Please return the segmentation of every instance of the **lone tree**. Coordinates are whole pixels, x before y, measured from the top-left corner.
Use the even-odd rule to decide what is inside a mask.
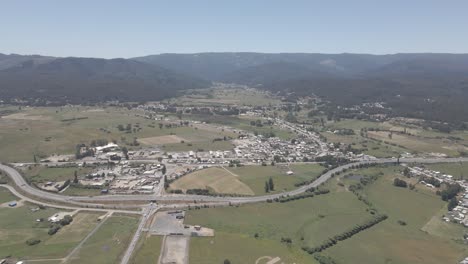
[[[122,153],[123,153],[126,160],[129,160],[128,150],[127,147],[124,146],[122,149]]]
[[[274,191],[275,187],[274,189],[274,183],[272,178],[270,177],[268,182],[269,188],[269,190]]]
[[[265,192],[268,193],[270,191],[268,182],[265,182]]]
[[[74,178],[73,183],[77,184],[78,183],[77,172],[75,169],[74,174]]]
[[[458,205],[458,201],[456,197],[453,197],[453,198],[449,200],[449,202],[447,206],[449,211],[451,211]]]
[[[410,171],[408,167],[404,167],[406,168],[403,170],[403,175],[407,177],[410,177]]]
[[[231,264],[230,260],[226,259],[225,259],[223,263],[224,264]]]

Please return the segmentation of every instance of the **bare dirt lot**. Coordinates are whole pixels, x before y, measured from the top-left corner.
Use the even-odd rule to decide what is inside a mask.
[[[189,237],[179,236],[166,236],[164,243],[161,261],[160,264],[188,264],[188,257]]]
[[[166,136],[162,136],[150,137],[138,139],[139,142],[146,145],[159,145],[175,143],[181,143],[182,141],[187,142],[189,142],[187,140],[183,138],[176,135],[164,135]]]

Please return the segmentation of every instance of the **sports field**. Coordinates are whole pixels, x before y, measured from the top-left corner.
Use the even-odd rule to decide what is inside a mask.
[[[308,180],[314,179],[322,172],[324,168],[317,164],[309,164],[305,165],[277,166],[269,166],[251,165],[239,167],[215,167],[202,170],[189,174],[177,180],[170,185],[171,189],[179,189],[183,190],[200,188],[203,189],[209,189],[216,193],[250,195],[261,195],[266,194],[265,189],[265,182],[271,178],[274,181],[275,189],[269,193],[275,193],[296,188],[295,184]],[[290,170],[294,171],[294,175],[287,175],[286,172]]]
[[[251,188],[256,195],[266,194],[264,186],[265,186],[265,182],[272,178],[275,185],[275,190],[271,193],[279,192],[296,188],[295,184],[312,179],[321,174],[324,168],[317,164],[312,164],[308,165],[292,165],[288,167],[286,166],[263,166],[255,165],[231,168],[225,168],[239,176],[239,179]],[[293,171],[294,175],[287,175],[286,172],[290,170]]]
[[[216,193],[232,194],[249,195],[253,195],[254,193],[249,187],[249,186],[240,181],[238,177],[221,168],[217,167],[200,170],[189,174],[177,180],[170,185],[170,189],[178,189],[182,190],[193,189],[210,189]]]

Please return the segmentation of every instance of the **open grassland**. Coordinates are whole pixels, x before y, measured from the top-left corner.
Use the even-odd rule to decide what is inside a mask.
[[[216,232],[215,237],[195,238],[191,238],[190,247],[189,260],[191,264],[216,264],[223,263],[226,258],[232,263],[255,263],[258,258],[265,257],[281,257],[280,263],[285,263],[290,264],[294,263],[309,264],[316,264],[315,260],[300,249],[293,247],[289,247],[273,240],[267,239],[256,239],[251,236],[243,234],[237,234],[222,232]],[[261,264],[267,263],[268,258],[265,258]]]
[[[66,168],[61,168],[49,167],[38,165],[30,165],[32,166],[23,167],[22,172],[27,180],[33,183],[38,183],[52,181],[60,181],[73,180],[75,171],[76,171],[78,176],[82,176],[89,173],[93,169],[89,168],[81,168],[83,167],[78,168],[74,167]]]
[[[190,92],[192,93],[170,100],[174,102],[185,105],[195,105],[199,106],[206,105],[239,105],[262,106],[273,104],[277,104],[281,102],[279,99],[265,92],[252,89],[237,89],[233,88],[227,89],[221,89],[203,89]]]
[[[80,242],[98,223],[97,218],[103,214],[98,213],[86,212],[81,212],[73,217],[73,222],[69,225],[62,228],[57,234],[53,235],[50,239],[45,242],[46,245],[61,244],[69,243],[74,244]]]
[[[385,213],[390,217],[383,222],[340,243],[324,252],[335,259],[340,263],[370,263],[374,264],[385,263],[435,263],[456,263],[467,254],[467,247],[457,243],[450,236],[442,235],[446,232],[453,235],[460,227],[454,224],[448,225],[430,224],[427,228],[427,224],[433,221],[433,217],[440,217],[440,211],[445,209],[446,205],[440,198],[431,192],[417,188],[413,190],[393,186],[393,178],[398,175],[396,171],[392,172],[391,169],[384,169],[385,176],[381,176],[377,181],[365,187],[364,193],[370,201],[381,213]],[[374,173],[377,168],[363,170],[361,174],[367,174]],[[399,220],[406,222],[405,226],[398,224]],[[459,233],[460,239],[464,233]]]
[[[173,182],[170,186],[171,189],[178,189],[182,190],[193,189],[209,189],[217,193],[232,194],[249,195],[253,195],[254,193],[249,187],[241,181],[236,176],[221,168],[214,167],[211,168],[200,170],[189,174]]]
[[[278,137],[285,140],[289,140],[296,137],[296,134],[288,130],[277,128],[279,127],[265,125],[261,127],[253,126],[249,123],[260,118],[255,117],[245,116],[232,116],[210,115],[203,115],[197,114],[195,115],[185,115],[191,119],[200,121],[208,123],[223,125],[242,130],[254,133],[263,134],[273,134]]]
[[[136,250],[135,250],[130,263],[134,264],[147,263],[157,263],[161,252],[162,241],[163,237],[161,236],[153,236],[149,235],[147,236],[143,236],[140,240]]]
[[[463,180],[468,178],[468,162],[463,162],[461,163],[448,163],[428,164],[423,166],[425,167],[432,170],[439,171],[442,173],[452,175],[454,179],[461,179],[463,176]]]
[[[0,117],[0,160],[6,162],[20,162],[33,161],[34,154],[39,159],[54,154],[74,154],[76,145],[82,143],[88,144],[93,140],[101,139],[114,140],[121,145],[133,142],[133,138],[147,138],[171,135],[179,136],[189,141],[209,143],[216,138],[223,138],[223,136],[233,136],[233,133],[209,130],[192,127],[159,128],[159,121],[150,120],[139,116],[140,112],[118,108],[112,108],[94,109],[86,107],[65,107],[45,108],[26,108],[16,111],[20,112],[12,116]],[[118,125],[125,127],[129,124],[133,125],[131,131],[119,130]]]
[[[365,186],[361,192],[380,212],[389,215],[388,219],[320,253],[330,256],[339,263],[367,263],[371,264],[388,263],[456,263],[468,253],[468,248],[459,242],[464,233],[463,227],[459,225],[440,221],[441,215],[446,212],[446,204],[435,193],[418,186],[413,190],[393,186],[393,178],[401,176],[400,172],[403,168],[396,166],[379,166],[366,169],[348,171],[347,173],[363,176],[377,176],[377,180]],[[238,240],[237,244],[247,244],[251,241],[258,241],[252,248],[262,252],[262,243],[278,243],[282,237],[290,237],[293,242],[289,250],[299,249],[303,246],[313,247],[333,236],[364,222],[372,217],[366,210],[367,206],[346,188],[351,184],[359,182],[360,177],[339,178],[335,177],[324,186],[333,191],[329,194],[287,203],[258,204],[246,205],[235,208],[231,207],[191,210],[186,214],[186,222],[190,224],[198,224],[215,229],[217,238],[195,239],[191,242],[192,249],[197,247],[197,254],[191,250],[190,256],[194,263],[216,263],[225,258],[232,260],[240,259],[240,263],[248,263],[257,256],[246,249],[245,256],[235,257],[231,252],[235,247],[228,244],[216,245],[221,237],[228,241],[234,239]],[[398,220],[404,221],[407,225],[399,225]],[[283,258],[281,251],[277,248],[278,256]],[[266,252],[261,254],[272,256],[273,254]],[[260,238],[253,238],[257,232]],[[216,252],[208,251],[216,248]],[[310,263],[305,261],[296,263]],[[313,262],[312,257],[308,261]]]
[[[322,132],[321,134],[326,137],[328,142],[334,143],[338,143],[351,144],[352,148],[358,150],[362,153],[380,158],[389,157],[398,157],[399,154],[409,152],[409,150],[398,146],[395,146],[381,142],[374,141],[360,136],[358,131],[356,135],[338,135],[333,133],[327,132]]]
[[[423,231],[433,236],[436,236],[445,239],[449,239],[455,241],[462,241],[462,235],[466,233],[466,229],[464,226],[448,222],[443,221],[442,216],[447,213],[447,208],[443,207],[440,211],[429,220],[421,229]]]
[[[370,218],[370,214],[366,211],[366,207],[349,192],[335,192],[328,194],[286,203],[256,204],[234,207],[194,210],[189,211],[186,215],[186,222],[190,224],[197,224],[211,228],[217,232],[223,232],[251,237],[258,233],[260,239],[268,239],[279,243],[282,237],[288,237],[293,240],[292,247],[298,249],[303,246],[315,246],[330,237]]]
[[[63,195],[78,196],[96,196],[101,194],[101,189],[86,188],[82,188],[73,186],[69,186],[69,187],[65,189],[62,193]]]
[[[383,123],[367,121],[354,119],[342,119],[341,121],[333,122],[326,122],[326,126],[331,130],[344,129],[350,129],[354,130],[358,132],[362,129],[365,128],[390,128],[390,126],[386,125]]]
[[[103,224],[95,234],[89,238],[80,250],[75,258],[71,260],[71,263],[91,263],[101,264],[110,263],[108,264],[118,263],[121,256],[124,252],[129,243],[138,223],[138,218],[130,216],[119,215],[121,216],[112,216]]]
[[[393,133],[390,138],[389,132],[383,131],[369,131],[368,136],[372,138],[392,143],[403,146],[411,151],[430,153],[432,152],[437,153],[442,153],[447,155],[454,156],[458,155],[459,151],[464,151],[467,149],[464,146],[455,144],[451,141],[446,139],[424,138],[416,136],[412,136],[403,134],[399,134]]]
[[[3,203],[15,200],[17,199],[11,192],[6,189],[2,188],[0,188],[0,203]]]
[[[48,235],[49,224],[46,219],[58,211],[54,209],[43,209],[33,213],[30,209],[36,207],[27,203],[26,205],[15,208],[0,208],[0,258],[9,255],[16,258],[31,259],[40,259],[61,258],[65,256],[95,227],[98,214],[90,213],[80,213],[74,216],[74,221],[69,225],[64,227],[52,236]],[[42,241],[38,244],[33,246],[28,246],[25,242],[29,239],[38,239]],[[44,218],[46,222],[35,222],[40,218]]]
[[[265,182],[272,178],[275,185],[275,190],[271,193],[280,192],[286,190],[291,190],[295,188],[295,184],[303,181],[312,179],[319,175],[323,171],[323,167],[317,164],[313,164],[311,165],[293,165],[289,167],[269,166],[264,166],[254,165],[238,167],[227,167],[226,169],[232,172],[233,174],[238,175],[240,181],[241,181],[250,187],[256,195],[266,194],[264,186],[265,186]],[[292,170],[295,175],[286,175],[287,170]]]
[[[354,149],[362,149],[363,153],[378,157],[392,157],[405,152],[418,153],[428,153],[433,152],[446,154],[450,156],[458,156],[460,151],[467,151],[468,139],[468,132],[464,131],[454,131],[450,133],[445,133],[434,130],[427,129],[414,125],[401,124],[397,122],[373,122],[351,119],[344,119],[337,122],[326,122],[326,129],[319,127],[317,129],[322,130],[322,134],[331,142],[351,144]],[[369,131],[368,136],[372,139],[376,139],[383,142],[374,141],[360,136],[360,130],[366,128],[372,128],[386,131]],[[353,129],[356,135],[339,135],[328,132],[340,129]],[[389,136],[389,130],[402,133],[392,133],[391,138]]]

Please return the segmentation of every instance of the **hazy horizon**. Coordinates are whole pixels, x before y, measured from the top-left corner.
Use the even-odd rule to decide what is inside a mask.
[[[247,53],[264,54],[311,54],[334,55],[350,54],[357,55],[361,55],[384,56],[388,56],[400,54],[435,54],[458,55],[468,55],[468,53],[438,52],[413,52],[409,53],[401,52],[382,54],[362,53],[354,53],[350,52],[334,53],[310,52],[266,52],[244,51],[235,51],[237,52],[229,51],[218,51],[214,52],[210,51],[202,52],[184,53],[170,52],[150,54],[146,54],[138,56],[132,57],[111,57],[107,58],[103,57],[87,56],[55,56],[48,54],[30,54],[12,53],[8,53],[0,51],[0,54],[8,55],[31,56],[45,56],[59,58],[84,58],[107,59],[130,59],[148,56],[157,55],[186,55],[209,54],[238,53],[242,53],[249,54]]]
[[[246,1],[226,2],[212,1],[194,2],[172,1],[140,1],[136,3],[113,1],[82,1],[73,3],[48,0],[35,2],[21,1],[1,1],[0,8],[4,11],[0,19],[0,23],[7,25],[0,28],[1,37],[0,53],[37,54],[60,57],[129,58],[148,55],[169,53],[186,54],[209,52],[309,53],[339,54],[344,53],[373,54],[377,55],[401,53],[468,53],[468,36],[464,27],[468,24],[468,17],[465,13],[468,7],[468,1],[453,1],[449,4],[437,1],[396,1],[381,3],[366,0],[349,2],[331,1],[324,2],[299,0],[291,2],[269,1]]]

